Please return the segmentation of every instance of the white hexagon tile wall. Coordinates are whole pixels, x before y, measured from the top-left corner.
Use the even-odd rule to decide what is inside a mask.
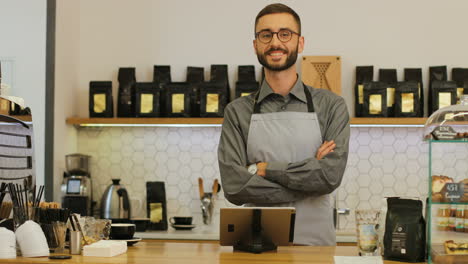
[[[95,200],[99,201],[106,187],[111,183],[111,178],[119,178],[130,194],[134,217],[144,217],[146,213],[145,207],[146,194],[145,185],[146,181],[165,181],[168,217],[176,215],[192,215],[196,224],[202,224],[200,204],[198,193],[198,178],[203,177],[205,184],[205,191],[211,191],[213,180],[220,177],[217,159],[217,149],[221,128],[217,127],[198,128],[194,127],[169,128],[161,127],[130,127],[126,128],[113,127],[109,128],[88,128],[78,129],[79,153],[91,155],[91,174]],[[338,190],[338,208],[351,208],[351,214],[347,216],[340,216],[340,229],[354,229],[354,208],[369,208],[380,209],[385,206],[385,197],[394,196],[416,197],[424,201],[428,190],[428,144],[422,140],[422,129],[416,128],[352,128],[351,133],[349,158],[346,171],[341,185]],[[448,146],[440,147],[434,153],[433,170],[434,174],[441,174],[456,178],[466,177],[467,170],[468,144],[448,144]],[[226,201],[221,190],[217,200],[213,225],[218,225],[219,207],[234,206]]]

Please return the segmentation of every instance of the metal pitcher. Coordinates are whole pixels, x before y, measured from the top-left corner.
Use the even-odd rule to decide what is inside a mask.
[[[204,179],[200,178],[198,179],[199,185],[199,191],[201,203],[201,207],[203,219],[203,223],[207,225],[211,224],[214,207],[215,200],[220,189],[220,184],[219,184],[217,179],[215,179],[212,188],[212,192],[204,192],[203,180]]]

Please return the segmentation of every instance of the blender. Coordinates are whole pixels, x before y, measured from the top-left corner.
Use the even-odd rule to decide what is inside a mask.
[[[64,172],[64,178],[61,187],[62,207],[70,209],[72,213],[77,213],[83,216],[93,216],[92,185],[89,169],[89,162],[90,156],[76,153],[72,154],[66,155],[66,172]]]

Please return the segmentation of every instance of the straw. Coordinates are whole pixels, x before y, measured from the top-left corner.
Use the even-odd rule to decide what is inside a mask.
[[[82,230],[81,225],[79,222],[77,217],[76,214],[72,214],[76,222],[76,224],[78,228],[78,229],[82,235],[82,238],[86,245],[88,245],[88,243],[85,238],[84,234]]]
[[[2,182],[0,189],[0,204],[2,203],[4,198],[6,194],[6,192],[7,184],[4,182]]]

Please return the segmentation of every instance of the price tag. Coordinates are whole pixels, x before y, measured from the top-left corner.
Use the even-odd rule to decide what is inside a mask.
[[[438,126],[432,131],[432,135],[433,135],[435,139],[440,140],[453,140],[455,139],[457,134],[452,127],[448,126]]]
[[[441,193],[443,194],[445,200],[449,202],[459,202],[461,198],[464,194],[464,184],[462,183],[446,183]]]

